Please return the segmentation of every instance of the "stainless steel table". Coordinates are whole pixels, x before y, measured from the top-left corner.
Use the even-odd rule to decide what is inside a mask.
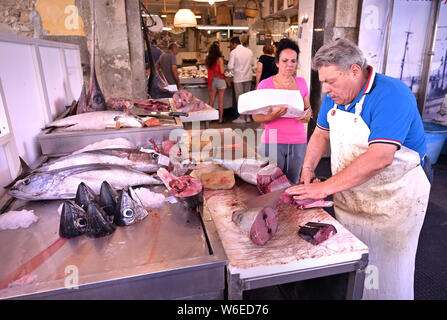
[[[100,238],[89,238],[84,235],[71,239],[60,238],[58,234],[60,216],[57,211],[62,201],[33,201],[27,202],[20,200],[13,203],[13,208],[33,210],[40,220],[26,229],[6,230],[0,232],[0,241],[4,244],[0,248],[0,298],[33,299],[224,299],[226,257],[212,221],[205,219],[205,224],[213,251],[213,255],[209,254],[207,245],[197,216],[186,211],[177,203],[172,204],[167,202],[161,209],[152,209],[144,220],[128,227],[118,227],[113,234]],[[164,187],[156,187],[161,191]]]

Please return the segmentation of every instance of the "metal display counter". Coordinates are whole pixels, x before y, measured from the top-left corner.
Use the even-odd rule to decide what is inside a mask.
[[[183,129],[183,122],[177,117],[171,117],[171,119],[160,119],[160,126],[137,128],[128,128],[97,130],[69,131],[62,131],[58,129],[51,131],[51,129],[44,130],[37,136],[37,140],[41,147],[42,155],[61,155],[73,152],[93,143],[106,139],[125,138],[132,142],[136,145],[141,146],[151,145],[149,139],[153,137],[157,145],[161,146],[162,141],[167,140],[172,130],[177,129]],[[172,99],[157,99],[157,100],[170,104],[172,109]]]
[[[0,240],[4,245],[0,249],[1,262],[0,267],[0,298],[35,299],[218,299],[224,299],[226,257],[212,221],[205,218],[205,224],[214,255],[209,254],[207,245],[197,216],[185,211],[179,203],[171,204],[166,201],[162,209],[152,209],[146,218],[131,226],[117,227],[113,234],[100,238],[89,238],[84,235],[70,239],[60,238],[58,234],[60,217],[57,210],[62,201],[34,201],[26,202],[19,200],[13,203],[13,208],[32,210],[40,219],[26,229],[6,230],[0,231]]]

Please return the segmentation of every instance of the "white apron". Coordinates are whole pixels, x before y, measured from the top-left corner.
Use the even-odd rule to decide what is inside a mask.
[[[342,192],[334,194],[334,206],[336,217],[342,224],[369,247],[369,264],[366,270],[365,286],[362,299],[414,299],[414,292],[413,288],[415,260],[418,240],[428,203],[430,185],[420,164],[420,158],[418,153],[403,146],[396,152],[392,164],[363,184]],[[328,119],[330,126],[331,162],[333,176],[348,166],[360,155],[367,151],[370,131],[368,127],[360,116],[365,95],[360,100],[356,105],[355,114],[338,109],[336,104],[328,113]]]

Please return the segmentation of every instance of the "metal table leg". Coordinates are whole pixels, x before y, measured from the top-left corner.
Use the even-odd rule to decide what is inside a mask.
[[[239,276],[239,274],[231,274],[227,267],[227,273],[228,293],[228,300],[241,300],[243,299],[243,295],[242,282]]]
[[[363,295],[365,276],[365,270],[368,264],[368,254],[364,254],[359,262],[358,267],[355,271],[349,273],[347,292],[346,299],[349,300],[361,300]]]

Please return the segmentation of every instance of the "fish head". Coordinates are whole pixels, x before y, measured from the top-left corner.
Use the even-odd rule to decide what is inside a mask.
[[[87,211],[88,205],[89,203],[93,201],[93,202],[97,200],[97,197],[92,189],[87,185],[83,182],[81,182],[78,186],[75,199],[75,203],[79,206],[84,210]]]
[[[73,202],[68,200],[64,201],[60,220],[59,235],[64,238],[72,238],[80,235],[85,233],[87,229],[87,219],[85,211],[79,206]]]
[[[126,190],[121,190],[119,193],[119,197],[114,219],[114,223],[120,226],[125,226],[133,224],[138,221],[144,219],[148,214],[145,208],[141,205],[141,201],[137,198],[133,199]],[[132,194],[135,194],[132,189]]]
[[[116,191],[107,181],[103,181],[101,185],[99,200],[99,204],[102,209],[110,216],[115,214],[118,199],[118,195]]]
[[[12,186],[8,192],[9,195],[16,198],[28,200],[33,200],[38,199],[42,194],[46,194],[49,190],[50,191],[55,181],[55,178],[53,174],[44,173],[40,172],[36,172],[29,175],[19,180]]]

